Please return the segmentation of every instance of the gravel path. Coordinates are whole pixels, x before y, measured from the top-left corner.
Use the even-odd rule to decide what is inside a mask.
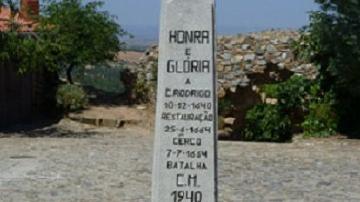
[[[58,125],[35,131],[8,134],[0,133],[0,169],[0,201],[8,202],[95,202],[99,201],[134,202],[148,202],[150,197],[152,150],[153,137],[148,131],[138,128],[133,128],[118,130],[89,128],[70,122],[64,121]],[[220,202],[232,202],[271,201],[275,202],[286,201],[298,202],[303,201],[325,202],[330,201],[360,201],[360,140],[329,140],[299,140],[291,144],[263,144],[255,143],[223,142],[219,143],[219,176]]]

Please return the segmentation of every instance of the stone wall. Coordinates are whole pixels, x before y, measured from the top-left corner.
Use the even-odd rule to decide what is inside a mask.
[[[224,36],[217,39],[216,65],[218,77],[218,93],[219,99],[227,99],[231,100],[232,110],[229,112],[219,112],[223,116],[224,123],[219,124],[225,127],[228,124],[237,126],[233,128],[243,127],[245,114],[248,109],[261,102],[277,102],[271,99],[266,99],[266,96],[259,94],[259,88],[261,85],[280,82],[288,79],[291,75],[296,74],[302,75],[310,79],[315,79],[318,73],[314,65],[305,63],[296,59],[292,50],[293,42],[299,40],[300,34],[295,31],[268,31],[234,36]],[[149,87],[148,96],[151,102],[155,102],[156,73],[158,54],[157,46],[150,47],[142,58],[140,67],[137,71],[139,81],[144,85]]]
[[[299,74],[311,79],[316,78],[317,74],[316,68],[311,64],[307,64],[296,60],[291,48],[293,42],[299,39],[299,33],[294,31],[269,31],[265,32],[253,33],[246,35],[242,35],[227,37],[219,37],[217,41],[217,55],[216,64],[218,76],[219,94],[220,98],[224,96],[224,92],[229,91],[234,93],[240,88],[251,86],[255,89],[255,86],[265,83],[281,81],[292,74]],[[141,59],[141,64],[138,70],[139,79],[145,80],[147,82],[151,83],[156,81],[156,77],[154,69],[157,65],[158,51],[156,46],[152,46],[147,50],[145,54]]]

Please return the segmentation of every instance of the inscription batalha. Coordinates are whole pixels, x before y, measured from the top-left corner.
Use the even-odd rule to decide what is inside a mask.
[[[215,43],[214,20],[214,0],[162,0],[161,23],[159,53],[158,91],[157,100],[154,159],[152,187],[152,202],[217,202],[217,131],[216,72],[214,58]]]

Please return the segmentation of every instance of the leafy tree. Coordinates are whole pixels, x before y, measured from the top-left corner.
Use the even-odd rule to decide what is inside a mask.
[[[46,50],[44,57],[52,64],[56,64],[59,69],[65,69],[68,82],[73,83],[71,74],[74,68],[82,68],[86,65],[102,63],[114,59],[117,52],[120,51],[124,44],[120,42],[120,37],[128,34],[115,22],[115,18],[107,12],[98,10],[103,6],[103,1],[97,1],[86,3],[81,0],[63,0],[59,1],[51,0],[46,5],[43,10],[39,30],[36,31],[39,33],[39,44],[42,50]]]
[[[7,7],[11,10],[11,16],[9,16],[9,19],[7,23],[8,23],[9,27],[9,31],[17,31],[20,27],[20,26],[15,20],[15,14],[19,12],[19,1],[17,0],[0,0],[0,7],[6,6]]]
[[[19,2],[18,0],[0,0],[0,6],[7,6],[11,9],[10,10],[14,11],[14,13],[18,12],[19,10],[19,6],[18,8]]]
[[[347,1],[337,0],[315,0],[320,6],[320,10],[311,13],[311,23],[305,30],[302,40],[299,45],[299,55],[319,65],[321,84],[322,89],[326,92],[335,92],[336,96],[337,111],[340,116],[340,120],[341,128],[350,131],[360,131],[360,127],[358,123],[358,115],[360,112],[360,30],[360,0],[351,0]]]
[[[38,49],[37,43],[35,41],[35,33],[20,33],[19,30],[22,26],[15,21],[15,16],[19,11],[19,0],[0,0],[0,6],[4,6],[8,7],[11,11],[11,15],[8,20],[7,23],[9,27],[9,30],[5,32],[0,32],[0,60],[2,63],[6,62],[10,62],[16,65],[20,73],[24,72],[27,70],[34,69],[39,66],[39,58],[42,54]]]
[[[71,73],[74,68],[83,68],[85,65],[101,63],[114,59],[115,55],[124,45],[119,38],[128,34],[115,22],[115,18],[108,13],[99,9],[103,6],[103,1],[98,1],[87,3],[81,0],[62,0],[58,1],[52,0],[47,0],[44,4],[41,15],[37,20],[39,20],[39,25],[35,33],[21,33],[17,30],[21,27],[14,21],[14,15],[10,17],[9,21],[10,29],[6,32],[0,32],[0,60],[15,63],[20,72],[24,72],[36,70],[45,67],[49,70],[58,71],[66,70],[68,82],[73,83]],[[0,0],[0,5],[7,6],[15,13],[19,11],[19,0]]]

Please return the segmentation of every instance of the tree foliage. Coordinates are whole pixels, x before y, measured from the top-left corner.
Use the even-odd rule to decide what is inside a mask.
[[[11,59],[12,59],[16,61],[18,60],[18,56],[21,55],[22,51],[21,51],[19,46],[18,46],[22,41],[20,37],[18,37],[17,30],[19,28],[15,22],[13,13],[17,12],[19,9],[17,5],[18,2],[13,0],[0,0],[0,10],[4,7],[9,7],[12,12],[10,17],[9,15],[9,19],[2,19],[2,21],[6,20],[6,24],[8,24],[9,28],[9,32],[0,32],[0,62],[7,62]]]
[[[7,32],[0,32],[0,61],[7,63],[11,62],[13,64],[17,67],[19,72],[22,73],[29,71],[37,70],[38,68],[50,63],[43,58],[43,55],[46,54],[42,48],[36,41],[36,36],[33,34],[25,34],[14,31]]]
[[[315,0],[320,6],[320,10],[311,13],[311,23],[305,30],[302,40],[298,46],[298,52],[300,56],[320,66],[319,67],[321,78],[321,86],[324,91],[333,91],[336,95],[337,110],[340,117],[341,125],[343,129],[354,131],[356,130],[360,131],[357,117],[360,112],[360,44],[360,0],[351,0],[347,1],[335,0]]]
[[[82,0],[47,0],[44,4],[41,14],[36,20],[38,20],[38,25],[34,33],[23,33],[19,32],[14,20],[10,19],[10,23],[14,24],[8,32],[0,32],[0,60],[14,62],[21,72],[25,72],[35,70],[43,67],[53,71],[66,71],[68,82],[72,84],[72,78],[71,73],[74,68],[83,68],[87,65],[93,65],[114,60],[116,53],[122,49],[124,44],[120,41],[120,37],[129,34],[116,23],[116,19],[107,12],[100,10],[103,5],[103,1],[94,1],[87,3]],[[18,1],[10,0],[0,0],[0,4],[8,6],[14,13],[19,10],[17,6]]]
[[[53,60],[61,68],[65,68],[67,73],[67,80],[72,83],[71,71],[75,68],[83,68],[85,65],[101,63],[115,58],[116,53],[121,49],[123,44],[119,38],[128,34],[116,22],[114,17],[105,11],[99,11],[103,4],[102,0],[85,3],[81,0],[62,0],[60,1],[50,1],[43,10],[43,14],[40,23],[39,32],[41,36],[44,47],[49,54],[47,56]]]
[[[6,6],[11,10],[11,14],[7,20],[8,30],[0,33],[0,62],[4,63],[8,63],[10,62],[15,65],[20,73],[25,73],[23,72],[34,70],[42,66],[46,63],[46,60],[41,57],[44,55],[44,50],[38,42],[38,36],[34,33],[24,33],[20,32],[21,25],[15,19],[15,14],[19,12],[19,1],[15,0],[0,0],[0,6]]]
[[[0,6],[6,6],[10,8],[10,9],[16,13],[18,10],[19,12],[19,1],[17,0],[0,0]]]

